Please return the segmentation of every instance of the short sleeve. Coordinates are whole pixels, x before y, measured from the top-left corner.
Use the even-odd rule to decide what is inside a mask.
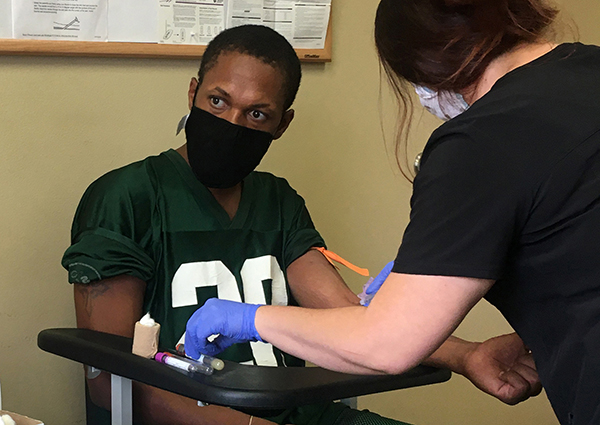
[[[295,211],[292,217],[291,226],[286,233],[284,244],[284,254],[285,270],[292,263],[313,247],[325,247],[325,242],[315,227],[303,200],[294,190],[293,196],[294,196]]]
[[[414,182],[410,220],[403,237],[393,269],[397,273],[455,276],[489,279],[499,279],[502,275],[511,245],[515,237],[523,211],[510,163],[505,161],[500,147],[499,152],[488,149],[499,144],[488,143],[464,134],[452,134],[429,142],[424,152],[421,169]]]
[[[134,164],[119,170],[116,170],[100,178],[87,189],[78,207],[72,227],[71,244],[63,256],[62,265],[68,270],[70,283],[87,283],[120,275],[128,275],[137,277],[147,282],[154,275],[155,263],[153,259],[151,245],[153,228],[152,223],[152,215],[154,208],[154,192],[147,176],[141,164]]]

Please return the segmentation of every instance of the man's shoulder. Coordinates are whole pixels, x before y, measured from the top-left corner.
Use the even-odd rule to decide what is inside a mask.
[[[255,171],[250,174],[251,181],[254,188],[254,191],[257,196],[264,196],[280,200],[291,199],[302,199],[298,193],[289,183],[285,178],[277,176],[269,172]]]
[[[254,184],[262,188],[276,188],[284,190],[289,190],[295,192],[295,190],[291,187],[289,183],[285,178],[277,176],[269,172],[259,171],[255,171],[250,174]]]
[[[155,186],[158,173],[169,163],[164,152],[129,164],[110,171],[98,178],[89,187],[87,191],[109,193],[119,193],[123,192],[130,193],[141,193],[149,191]]]

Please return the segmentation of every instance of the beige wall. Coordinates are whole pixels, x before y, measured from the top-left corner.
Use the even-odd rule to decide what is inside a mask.
[[[81,193],[92,180],[108,170],[183,143],[183,139],[174,137],[175,124],[186,111],[186,87],[198,64],[191,61],[130,60],[28,57],[0,57],[0,332],[0,378],[5,408],[45,420],[47,424],[83,424],[83,387],[78,365],[36,349],[36,335],[42,328],[74,325],[71,290],[59,260],[68,244],[70,223]],[[286,136],[274,145],[261,167],[288,178],[306,199],[317,225],[332,249],[375,272],[393,257],[407,221],[410,186],[399,177],[383,146],[378,107],[379,84],[378,67],[371,36],[376,0],[338,0],[334,11],[334,60],[332,64],[304,66],[305,80],[296,106],[297,118]],[[361,398],[361,407],[419,424],[557,424],[544,396],[515,407],[505,406],[475,388],[457,375],[447,384]],[[458,335],[480,340],[507,330],[504,320],[484,303],[468,316]],[[582,0],[565,5],[580,28],[583,41],[600,43],[598,0]],[[416,152],[437,122],[424,114],[414,135]],[[383,86],[384,124],[391,136],[394,110]],[[358,290],[363,280],[345,273],[352,287]]]

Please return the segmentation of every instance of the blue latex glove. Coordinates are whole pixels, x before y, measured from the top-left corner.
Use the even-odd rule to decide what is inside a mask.
[[[197,360],[201,354],[213,356],[223,351],[233,344],[251,341],[263,341],[255,328],[255,320],[256,312],[260,305],[242,303],[214,298],[211,298],[199,309],[194,313],[188,321],[186,327],[185,347],[186,355]],[[208,339],[210,335],[220,334],[211,343]]]
[[[365,292],[367,297],[363,305],[366,306],[370,305],[371,300],[391,273],[395,261],[391,261],[386,265],[374,279],[368,287]]]

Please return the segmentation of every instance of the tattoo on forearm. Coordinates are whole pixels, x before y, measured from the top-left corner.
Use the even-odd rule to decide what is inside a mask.
[[[83,299],[85,312],[87,313],[88,317],[91,317],[93,309],[93,304],[94,300],[106,293],[109,289],[109,285],[102,281],[84,285],[82,284],[76,284],[76,289],[79,293]]]

